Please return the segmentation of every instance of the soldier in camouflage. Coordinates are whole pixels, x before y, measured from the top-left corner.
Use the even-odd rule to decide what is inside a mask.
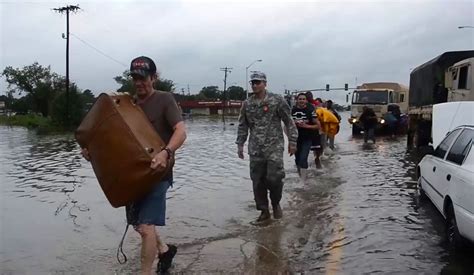
[[[249,130],[250,130],[250,135],[248,147],[248,151],[250,158],[250,174],[253,184],[253,189],[257,210],[262,211],[256,222],[260,222],[270,218],[269,205],[267,194],[269,190],[270,196],[273,211],[273,215],[276,220],[282,218],[282,211],[280,205],[280,201],[282,196],[283,180],[285,176],[283,164],[284,139],[281,121],[283,121],[287,130],[287,134],[289,142],[288,149],[289,154],[292,155],[296,152],[296,145],[298,134],[297,129],[292,119],[290,109],[286,101],[281,96],[270,93],[266,90],[267,79],[265,74],[261,72],[254,72],[251,76],[251,86],[254,93],[244,102],[240,112],[239,120],[238,133],[236,143],[238,146],[238,157],[244,159],[243,147],[247,139]]]

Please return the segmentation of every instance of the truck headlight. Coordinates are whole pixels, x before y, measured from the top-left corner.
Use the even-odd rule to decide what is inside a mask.
[[[351,124],[355,124],[357,122],[357,118],[349,118],[349,123]]]
[[[383,120],[382,118],[380,121],[381,124],[384,124],[385,122],[384,118]]]

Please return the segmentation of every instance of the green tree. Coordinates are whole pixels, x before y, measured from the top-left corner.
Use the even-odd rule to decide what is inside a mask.
[[[67,97],[65,91],[61,91],[54,99],[52,103],[51,114],[51,118],[54,123],[58,125],[65,126],[75,126],[79,125],[83,118],[86,112],[86,101],[89,99],[82,94],[74,83],[70,88],[69,93],[69,121],[67,115],[66,105]]]
[[[122,76],[118,76],[114,77],[114,80],[121,86],[118,90],[117,88],[117,92],[128,92],[133,95],[135,94],[135,90],[132,81],[132,79],[128,70],[123,72]]]
[[[203,87],[199,93],[198,98],[199,99],[214,99],[212,100],[220,99],[222,94],[219,90],[217,86],[205,86],[207,87]]]
[[[32,65],[26,66],[21,69],[8,66],[3,70],[2,74],[6,79],[7,84],[8,82],[8,87],[12,93],[17,93],[20,95],[24,92],[30,95],[32,100],[32,103],[30,107],[34,112],[40,112],[45,117],[47,117],[50,111],[51,103],[55,96],[64,86],[64,78],[53,72],[51,72],[50,66],[44,67],[35,62]]]
[[[87,89],[83,91],[82,94],[83,99],[84,103],[93,103],[95,101],[95,97],[93,93],[92,94],[91,90]]]
[[[129,70],[127,70],[123,72],[122,76],[118,76],[114,77],[114,79],[121,87],[116,91],[119,92],[127,92],[133,95],[136,93]],[[162,91],[174,92],[175,85],[172,80],[165,79],[163,78],[159,78],[154,84],[154,89]]]
[[[232,86],[228,88],[226,94],[226,99],[229,100],[245,100],[246,98],[246,93],[244,89],[242,87],[238,86]]]
[[[32,104],[32,96],[29,94],[17,99],[15,99],[13,100],[10,107],[9,108],[14,112],[18,114],[27,114]]]
[[[164,91],[173,92],[175,88],[175,85],[172,80],[164,79],[157,79],[159,80],[154,83],[154,88],[157,90]]]

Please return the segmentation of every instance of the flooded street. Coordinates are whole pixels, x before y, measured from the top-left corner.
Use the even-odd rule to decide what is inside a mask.
[[[167,214],[167,225],[162,231],[166,241],[178,245],[178,254],[171,272],[227,273],[231,272],[304,272],[308,274],[363,274],[367,273],[434,274],[474,274],[474,253],[450,254],[444,242],[443,218],[429,201],[418,201],[415,175],[415,165],[418,157],[407,152],[405,136],[394,140],[381,137],[375,145],[364,146],[360,138],[353,139],[344,113],[340,132],[336,139],[336,152],[323,160],[323,169],[317,171],[312,163],[308,182],[302,183],[298,177],[293,158],[285,155],[286,178],[282,203],[284,218],[264,226],[255,226],[250,223],[260,214],[255,209],[248,165],[248,154],[244,161],[237,158],[235,141],[237,128],[235,118],[226,119],[227,125],[224,131],[221,119],[204,117],[187,120],[188,138],[184,146],[177,154],[174,186],[168,191]],[[106,200],[89,163],[80,157],[78,146],[72,135],[39,136],[23,128],[0,127],[0,274],[134,274],[138,273],[140,240],[136,232],[129,230],[123,248],[129,260],[124,266],[116,262],[116,250],[126,226],[124,208],[113,209]]]

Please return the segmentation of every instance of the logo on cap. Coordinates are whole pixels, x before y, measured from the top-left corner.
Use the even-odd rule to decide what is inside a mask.
[[[140,75],[145,77],[156,73],[156,66],[152,59],[148,57],[142,56],[133,59],[130,65],[130,74],[133,75]]]
[[[136,69],[149,70],[150,68],[149,63],[143,60],[138,60],[134,62],[133,63],[132,65],[133,69]]]

